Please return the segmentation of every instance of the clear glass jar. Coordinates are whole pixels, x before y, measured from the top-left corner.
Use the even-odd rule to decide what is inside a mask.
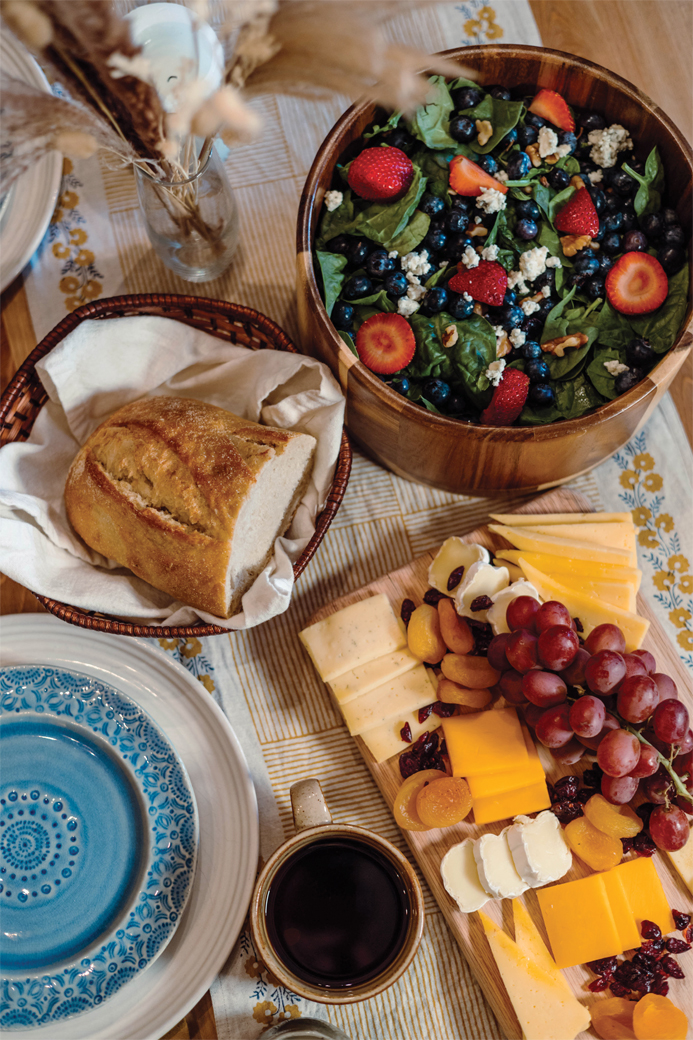
[[[157,254],[166,266],[188,282],[205,282],[218,277],[230,264],[238,246],[239,236],[239,218],[235,199],[221,160],[213,147],[201,170],[184,180],[162,181],[136,166],[136,178],[139,202],[148,235]]]
[[[263,1040],[298,1040],[351,1040],[342,1030],[326,1021],[310,1018],[299,1018],[297,1019],[290,1019],[274,1026],[262,1034]]]

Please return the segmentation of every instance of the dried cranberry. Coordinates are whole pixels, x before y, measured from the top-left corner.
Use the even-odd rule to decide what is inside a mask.
[[[632,988],[643,994],[651,992],[654,987],[655,981],[653,973],[652,972],[640,975],[633,980]]]
[[[625,997],[629,996],[630,989],[624,986],[617,982],[612,982],[610,985],[610,989],[613,995],[619,997]]]
[[[441,599],[446,598],[445,594],[433,589],[428,589],[424,595],[423,599],[424,603],[434,606],[438,604]]]
[[[633,844],[633,840],[630,836],[626,838],[621,838],[623,853],[626,854],[632,850]]]
[[[600,992],[606,989],[609,985],[609,976],[600,976],[589,983],[589,989],[593,992]]]
[[[638,966],[631,961],[626,960],[619,964],[614,973],[614,977],[616,981],[625,985],[629,985],[639,976],[641,972]]]
[[[661,929],[654,922],[647,920],[643,920],[641,926],[640,930],[643,937],[648,940],[654,940],[661,939],[662,935]]]
[[[652,971],[656,963],[657,963],[658,955],[655,951],[647,950],[644,947],[634,953],[632,962],[638,965],[648,971]]]
[[[564,800],[551,805],[550,809],[562,824],[566,824],[584,815],[582,805],[576,801]]]
[[[588,962],[587,967],[597,975],[612,975],[618,965],[617,957],[608,957]]]
[[[645,802],[636,808],[636,813],[643,821],[645,827],[647,828],[649,824],[649,819],[653,810],[656,808],[655,804],[650,802]]]
[[[601,784],[601,780],[603,773],[599,766],[595,764],[592,768],[588,769],[583,772],[582,781],[586,787],[599,788]]]
[[[640,949],[643,954],[654,957],[655,959],[663,952],[665,945],[664,941],[662,938],[656,939],[643,943]]]
[[[577,799],[580,803],[584,805],[594,795],[594,791],[590,789],[581,788],[577,793]]]
[[[686,913],[676,910],[672,910],[672,914],[677,930],[684,931],[691,922],[691,914]]]
[[[693,924],[690,924],[683,933],[684,940],[687,942],[693,943]]]
[[[400,755],[399,763],[400,774],[404,780],[422,769],[420,757],[409,751]]]
[[[674,954],[680,954],[686,952],[691,949],[691,944],[675,938],[670,938],[665,941],[665,945],[668,952]]]
[[[491,625],[474,618],[468,617],[464,620],[466,620],[473,633],[475,641],[474,649],[471,651],[472,656],[485,656],[489,645],[494,635]]]
[[[561,778],[555,782],[555,791],[560,793],[563,800],[575,800],[579,785],[579,777],[572,775],[568,775]]]
[[[584,627],[579,617],[576,617],[572,619],[574,622],[578,633],[584,633]]]
[[[668,994],[669,988],[669,984],[665,975],[663,972],[657,971],[655,974],[655,979],[653,989],[652,991],[658,995],[665,996]]]
[[[655,854],[657,847],[649,836],[644,831],[634,837],[632,849],[639,856],[645,856],[650,857]]]
[[[447,747],[445,739],[443,739],[440,744],[440,746],[439,751],[441,755],[447,755]]]
[[[669,955],[662,958],[659,962],[659,968],[666,973],[669,977],[680,979],[685,978],[685,974],[676,960],[671,956]]]
[[[475,598],[472,602],[470,607],[471,611],[475,613],[484,610],[490,609],[493,605],[492,599],[487,595],[483,595]]]
[[[403,741],[408,744],[412,742],[413,737],[412,736],[411,728],[409,722],[406,722],[400,731],[400,736]]]
[[[447,585],[447,591],[452,592],[462,579],[466,568],[461,564],[451,572],[448,578]]]
[[[436,715],[442,718],[450,717],[456,711],[457,705],[453,703],[451,704],[438,701],[433,704],[432,709]]]
[[[401,618],[406,627],[408,625],[412,614],[416,608],[415,604],[412,600],[407,598],[402,603],[400,613]]]
[[[423,723],[429,717],[432,712],[434,707],[433,702],[419,709],[418,715],[418,719],[419,723]]]

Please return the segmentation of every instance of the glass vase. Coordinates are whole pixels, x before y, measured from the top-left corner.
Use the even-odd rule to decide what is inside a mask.
[[[136,178],[139,202],[149,238],[157,254],[164,264],[185,280],[193,282],[205,282],[216,278],[229,266],[238,246],[239,236],[239,219],[235,199],[225,171],[217,153],[213,148],[202,168],[187,179],[171,181],[160,180],[136,166]]]

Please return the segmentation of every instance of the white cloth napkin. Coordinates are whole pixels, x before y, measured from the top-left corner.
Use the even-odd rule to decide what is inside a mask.
[[[251,628],[288,609],[294,581],[292,565],[312,537],[317,516],[329,493],[340,445],[345,403],[340,389],[326,366],[305,356],[275,350],[253,350],[237,346],[170,319],[150,316],[84,321],[35,367],[50,398],[39,414],[28,441],[9,444],[0,453],[0,548],[3,572],[35,592],[81,608],[157,624],[176,625],[194,623],[198,618],[232,629]],[[286,536],[276,540],[273,558],[243,597],[241,614],[223,620],[172,600],[123,568],[90,550],[73,532],[67,520],[63,495],[68,470],[80,447],[100,423],[120,407],[135,399],[158,395],[178,396],[204,400],[254,421],[310,434],[318,440],[312,479]]]

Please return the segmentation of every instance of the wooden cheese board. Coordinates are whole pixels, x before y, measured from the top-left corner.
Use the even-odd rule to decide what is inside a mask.
[[[466,838],[490,832],[498,834],[509,821],[481,826],[466,822],[444,829],[402,832],[451,930],[508,1039],[520,1040],[522,1032],[493,958],[478,915],[462,913],[444,888],[440,874],[440,862],[449,848]],[[426,554],[404,567],[326,605],[309,620],[310,625],[353,603],[379,593],[385,593],[397,615],[405,597],[419,603],[428,586],[427,573],[434,554]],[[677,684],[679,695],[693,717],[690,675],[644,597],[638,595],[637,612],[651,623],[644,645],[655,657],[658,670],[669,674]],[[519,512],[535,514],[593,511],[586,497],[565,489],[557,489],[525,505]],[[356,742],[373,777],[390,808],[402,781],[396,756],[378,765],[360,737],[355,737]],[[654,860],[671,908],[691,912],[691,895],[665,853],[656,852]],[[683,954],[682,967],[689,977],[685,980],[672,980],[669,996],[686,1014],[693,1027],[693,987],[689,982],[693,968],[693,954],[691,950],[689,965]],[[587,1005],[601,998],[586,988],[595,976],[586,968],[579,966],[565,970],[565,975],[578,999]],[[576,766],[563,767],[539,744],[539,754],[550,782],[572,772],[580,774],[593,760],[584,758]],[[512,937],[513,933],[511,900],[489,900],[483,911]],[[483,525],[464,537],[464,541],[479,543],[492,550],[509,547],[506,542]],[[548,945],[535,890],[529,889],[521,899]],[[573,866],[562,882],[568,881],[594,873],[574,856]],[[595,1034],[590,1031],[579,1034],[580,1040],[593,1040]]]

